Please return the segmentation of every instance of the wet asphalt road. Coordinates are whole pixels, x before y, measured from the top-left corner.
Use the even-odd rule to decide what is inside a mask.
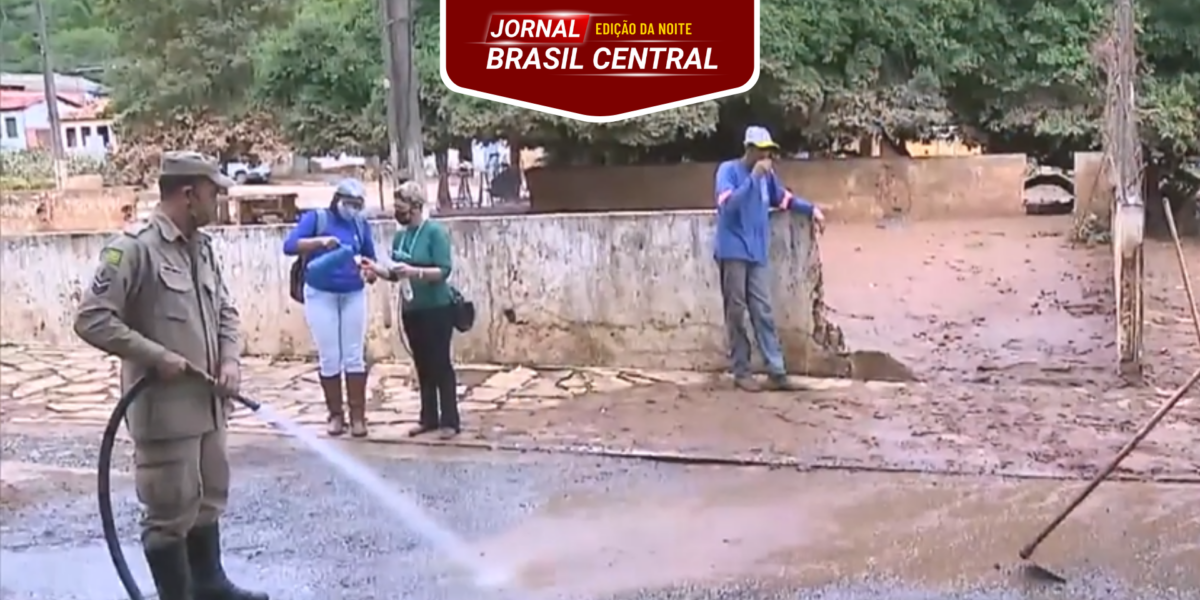
[[[294,443],[274,438],[255,438],[234,443],[235,490],[224,526],[229,569],[236,580],[269,591],[275,600],[381,599],[385,598],[503,600],[555,597],[544,584],[535,592],[496,594],[476,591],[368,496]],[[713,475],[711,470],[641,462],[574,457],[446,453],[405,453],[393,447],[356,445],[353,450],[400,489],[410,493],[442,521],[472,540],[490,539],[543,511],[552,510],[569,498],[599,498],[632,490],[665,490],[685,494]],[[0,536],[0,597],[4,600],[119,600],[124,599],[103,548],[89,481],[39,497],[39,502],[4,512]],[[1197,589],[1178,586],[1173,580],[1118,582],[1097,577],[1062,590],[1018,583],[977,585],[968,580],[936,591],[898,581],[842,580],[800,584],[757,572],[749,577],[724,575],[711,582],[666,587],[654,576],[648,589],[639,589],[638,578],[629,578],[629,585],[601,585],[599,593],[581,593],[578,586],[566,596],[583,600],[606,598],[638,600],[818,598],[832,600],[1005,600],[1047,598],[1157,600],[1200,600]],[[3,436],[3,459],[90,470],[95,463],[95,434],[56,432],[27,435],[7,430]],[[127,479],[118,479],[118,522],[132,562],[148,587],[136,543],[137,508]],[[577,540],[593,533],[567,526],[559,535],[552,529],[524,542],[543,548],[546,561],[568,553]],[[720,556],[697,554],[683,541],[675,550],[692,561],[721,560]],[[606,580],[604,556],[581,579]],[[687,518],[664,506],[656,519]],[[719,526],[700,520],[696,529]],[[119,468],[127,468],[127,456],[119,456]]]

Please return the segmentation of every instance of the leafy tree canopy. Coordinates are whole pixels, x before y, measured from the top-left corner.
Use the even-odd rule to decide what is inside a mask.
[[[116,38],[95,13],[95,2],[91,0],[45,0],[47,25],[55,66],[61,73],[82,70],[100,75],[115,54]],[[36,73],[41,71],[40,49],[37,38],[38,24],[36,18],[35,0],[0,0],[0,70],[7,72]]]
[[[1108,0],[874,0],[762,0],[762,75],[756,88],[745,94],[613,124],[586,124],[450,93],[439,81],[437,1],[417,0],[414,33],[425,141],[430,148],[452,147],[471,139],[507,138],[548,148],[552,155],[568,161],[642,161],[710,158],[726,154],[744,125],[754,121],[771,126],[786,144],[816,150],[871,135],[885,135],[898,142],[964,134],[994,150],[1024,151],[1041,156],[1061,156],[1097,144],[1104,78],[1096,56],[1111,4]],[[186,113],[191,124],[202,114],[213,124],[256,110],[276,119],[279,131],[294,148],[307,153],[348,152],[379,155],[386,149],[384,62],[378,4],[373,0],[266,0],[244,3],[215,3],[210,0],[49,0],[52,48],[63,66],[116,60],[110,81],[119,107],[132,124],[168,123]],[[1200,152],[1200,29],[1193,24],[1200,0],[1141,0],[1139,49],[1144,63],[1139,96],[1145,140],[1156,155],[1177,157]],[[4,68],[31,70],[37,67],[32,0],[0,0]]]
[[[114,99],[128,117],[138,121],[167,118],[181,111],[210,111],[224,116],[245,108],[246,93],[254,81],[254,62],[249,52],[260,33],[285,20],[290,12],[289,0],[262,0],[226,3],[209,0],[95,0],[108,27],[117,37],[118,58],[112,74]]]
[[[764,0],[762,7],[762,75],[755,89],[746,94],[614,124],[590,125],[449,93],[440,83],[437,52],[437,3],[420,0],[415,23],[416,53],[427,142],[441,148],[471,138],[519,138],[526,144],[547,146],[555,155],[580,154],[579,160],[646,159],[665,149],[674,158],[725,152],[743,125],[752,121],[769,123],[785,141],[815,149],[879,133],[898,140],[922,140],[964,133],[991,145],[1053,149],[1055,145],[1086,146],[1094,144],[1102,79],[1091,50],[1107,19],[1104,0],[940,0],[839,2],[835,0]],[[258,96],[283,111],[290,135],[307,148],[329,150],[383,145],[382,51],[375,3],[369,0],[304,0],[295,20],[264,38],[259,51],[261,77],[256,83]],[[1170,85],[1148,84],[1150,99],[1162,98],[1177,112],[1187,88],[1176,75]],[[1169,42],[1154,42],[1187,70],[1197,61]],[[1173,25],[1168,40],[1194,35],[1186,27]],[[1200,0],[1151,0],[1157,3],[1200,4]],[[1171,122],[1189,132],[1193,126],[1172,117]],[[1182,139],[1183,131],[1170,131],[1170,140]]]

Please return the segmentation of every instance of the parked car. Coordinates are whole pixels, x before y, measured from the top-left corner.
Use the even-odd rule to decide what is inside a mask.
[[[240,184],[268,184],[271,176],[271,166],[264,164],[252,165],[245,162],[230,162],[225,164],[225,174]]]
[[[1073,211],[1075,202],[1075,192],[1072,172],[1050,166],[1040,166],[1031,163],[1027,170],[1024,185],[1024,207],[1027,215],[1055,215],[1068,214]]]

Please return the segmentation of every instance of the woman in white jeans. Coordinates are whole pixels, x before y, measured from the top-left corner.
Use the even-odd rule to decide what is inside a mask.
[[[364,350],[367,320],[365,283],[375,283],[375,274],[360,270],[357,257],[375,260],[376,253],[369,226],[363,216],[365,188],[359,180],[347,179],[340,183],[329,207],[305,213],[284,242],[284,253],[290,256],[303,255],[309,265],[323,255],[343,247],[352,250],[332,265],[319,271],[306,269],[304,291],[304,310],[319,356],[319,378],[328,412],[328,432],[332,437],[344,434],[346,423],[343,408],[342,379],[345,379],[345,401],[348,406],[351,436],[364,438],[368,432],[365,419],[367,378]]]

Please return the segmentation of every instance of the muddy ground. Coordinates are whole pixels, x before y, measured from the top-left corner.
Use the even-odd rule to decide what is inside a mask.
[[[1108,247],[1077,247],[1069,242],[1070,216],[1058,216],[966,221],[900,222],[887,226],[852,224],[831,228],[821,241],[826,297],[832,319],[843,329],[850,349],[875,349],[891,353],[924,379],[984,383],[1015,382],[1042,384],[1080,385],[1108,381],[1115,353],[1111,271]]]
[[[1182,385],[1190,375],[1200,368],[1200,342],[1191,319],[1175,247],[1169,242],[1158,240],[1148,240],[1145,246],[1144,281],[1144,367],[1147,380],[1155,387],[1166,390]],[[1200,294],[1200,252],[1200,238],[1190,237],[1183,242],[1183,251],[1194,293]]]
[[[1000,474],[1018,476],[1086,477],[1098,471],[1200,362],[1173,247],[1157,240],[1146,242],[1146,387],[1129,387],[1117,377],[1110,246],[1080,246],[1068,240],[1069,215],[968,221],[831,226],[821,240],[827,302],[851,349],[883,349],[908,365],[925,383],[906,385],[833,383],[797,393],[748,394],[734,390],[727,379],[691,386],[665,384],[613,394],[588,394],[548,410],[481,415],[480,437],[484,442],[585,445],[608,449],[682,453],[694,457],[733,457],[827,467]],[[1125,464],[1124,475],[1200,482],[1200,393],[1192,393]],[[1189,265],[1200,272],[1200,243],[1187,246]]]
[[[1069,240],[1070,215],[979,220],[842,225],[831,229],[821,240],[826,296],[832,320],[841,326],[852,349],[878,349],[892,354],[924,379],[966,382],[1105,387],[1117,385],[1111,247],[1078,245]],[[1160,386],[1177,385],[1200,364],[1200,344],[1192,327],[1173,245],[1160,240],[1147,240],[1145,270],[1145,363],[1149,383]],[[1185,250],[1194,277],[1200,269],[1200,242],[1190,239]]]
[[[234,437],[233,443],[234,487],[223,530],[230,576],[282,600],[417,598],[425,600],[793,600],[797,598],[836,600],[1197,600],[1200,525],[1192,510],[1200,498],[1194,485],[1108,484],[1038,551],[1038,561],[1070,578],[1066,587],[1049,586],[1020,576],[1016,551],[1078,484],[878,474],[805,473],[783,470],[693,467],[601,458],[402,449],[353,443],[339,445],[456,533],[492,568],[511,577],[507,593],[471,589],[468,578],[393,513],[298,443],[280,439]],[[68,488],[22,481],[39,500],[0,508],[0,598],[7,600],[122,600],[98,531],[94,494],[84,477],[96,461],[94,432],[59,429],[6,433],[0,462],[27,461],[32,469],[77,483]],[[116,523],[132,566],[145,590],[149,582],[137,546],[137,505],[128,478],[119,477],[115,487]],[[128,446],[118,446],[117,470],[128,469]]]

